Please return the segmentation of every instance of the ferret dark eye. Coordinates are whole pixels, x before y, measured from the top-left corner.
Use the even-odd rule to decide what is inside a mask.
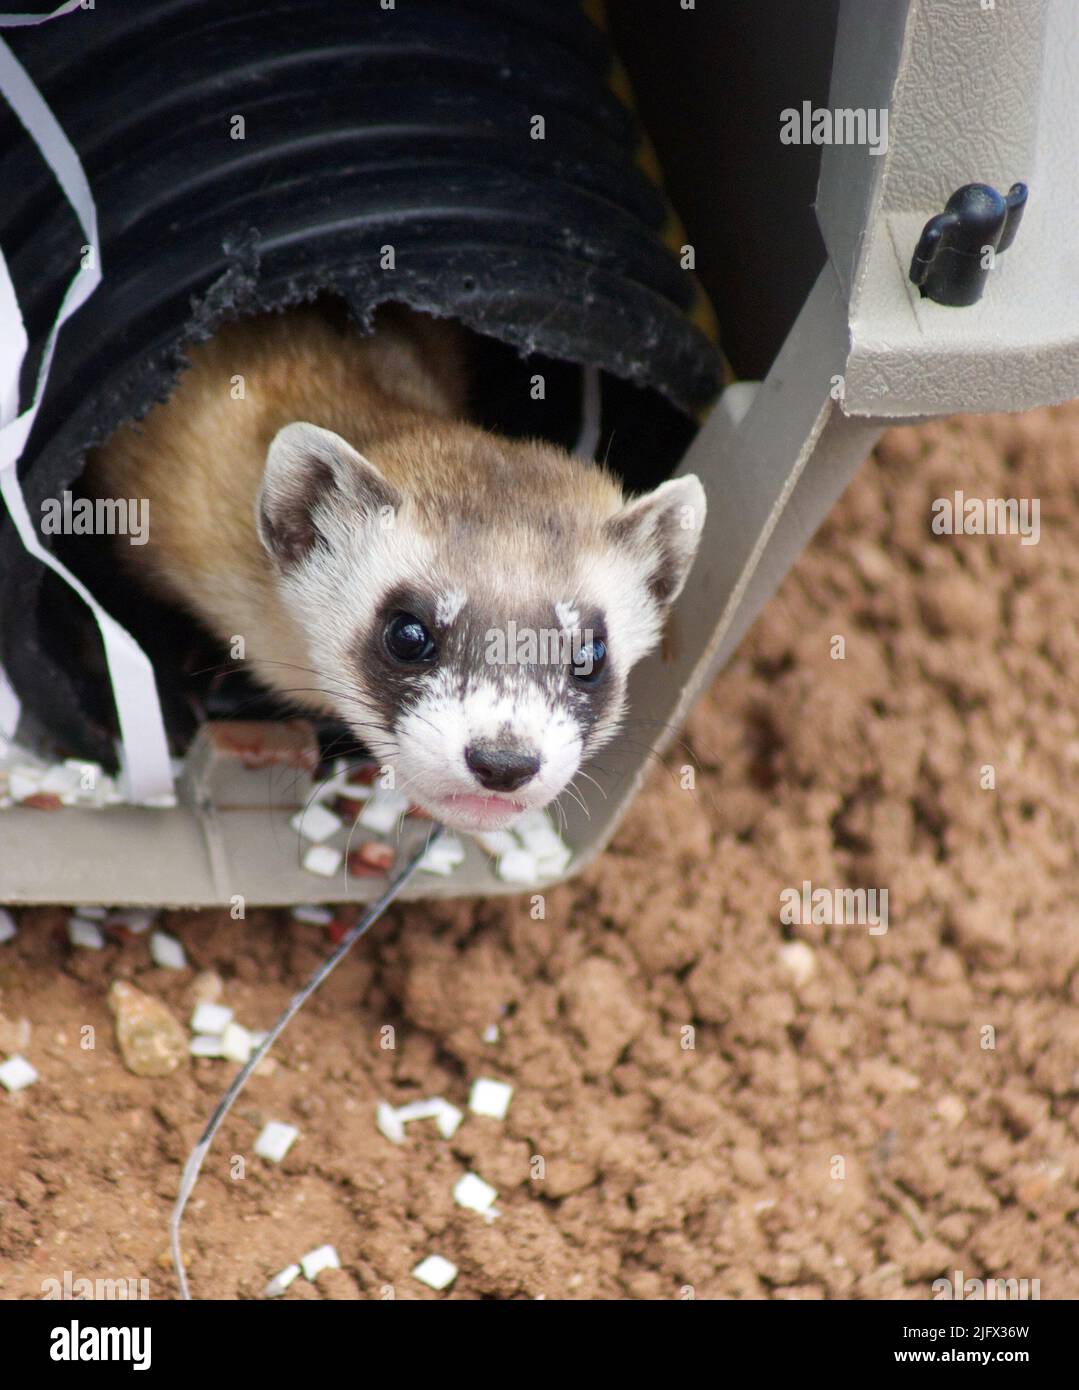
[[[401,662],[414,663],[430,661],[436,653],[435,643],[428,630],[420,620],[413,615],[404,612],[393,615],[384,631],[384,642],[387,650],[392,657]]]
[[[605,666],[607,651],[605,642],[597,637],[575,651],[573,663],[573,675],[576,680],[584,684],[591,684],[598,680]]]

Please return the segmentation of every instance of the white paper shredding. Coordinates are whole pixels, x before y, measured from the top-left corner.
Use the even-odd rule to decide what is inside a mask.
[[[456,1183],[453,1190],[454,1201],[459,1205],[479,1213],[484,1213],[491,1207],[497,1197],[497,1190],[473,1172],[467,1172]]]
[[[465,850],[463,844],[457,837],[450,834],[443,834],[427,851],[418,865],[418,871],[448,876],[465,860]]]
[[[505,882],[528,884],[534,884],[539,875],[538,860],[532,852],[523,848],[514,848],[503,854],[498,860],[497,869],[498,874]]]
[[[503,1120],[507,1112],[514,1088],[508,1084],[488,1078],[477,1078],[473,1083],[469,1100],[469,1108],[475,1114]]]
[[[250,1032],[242,1026],[234,1022],[229,1022],[223,1031],[220,1042],[222,1056],[241,1065],[246,1064],[250,1057],[252,1050],[252,1040]]]
[[[332,877],[340,869],[343,859],[342,852],[327,845],[315,845],[308,850],[303,859],[303,867],[307,870],[323,877]]]
[[[39,1075],[35,1068],[21,1055],[15,1054],[0,1065],[0,1085],[10,1092],[15,1092],[21,1090],[37,1081]]]
[[[310,925],[323,926],[328,926],[334,921],[334,914],[330,909],[319,905],[305,905],[294,906],[290,914],[294,919]]]
[[[182,945],[178,939],[160,930],[156,930],[151,933],[149,940],[149,951],[153,963],[162,968],[180,970],[187,969],[186,956]]]
[[[407,811],[410,804],[408,798],[395,791],[375,788],[357,819],[357,824],[378,833],[387,834],[394,828],[398,821]]]
[[[341,818],[321,804],[316,800],[291,818],[290,825],[306,839],[319,844],[328,839],[343,828],[344,823]]]
[[[254,1150],[257,1155],[275,1163],[281,1162],[299,1135],[299,1129],[285,1122],[268,1121],[255,1140]]]
[[[448,1287],[458,1275],[458,1267],[438,1254],[426,1257],[412,1271],[412,1276],[434,1290],[440,1291]]]
[[[209,1002],[199,1002],[193,1012],[189,1025],[194,1033],[221,1036],[233,1018],[234,1011],[226,1006]]]
[[[326,1244],[311,1251],[300,1259],[300,1265],[305,1278],[313,1282],[319,1273],[328,1268],[338,1269],[341,1267],[336,1250],[332,1245]]]
[[[73,946],[100,951],[105,945],[105,939],[97,923],[80,916],[73,916],[68,919],[67,926],[68,939]]]
[[[109,921],[125,927],[134,934],[141,934],[148,930],[154,921],[156,913],[149,909],[126,909],[109,913]]]
[[[380,1101],[376,1107],[376,1125],[379,1130],[387,1139],[396,1144],[404,1143],[405,1135],[404,1126],[395,1108],[386,1102]]]
[[[290,1285],[301,1272],[301,1265],[293,1263],[288,1266],[273,1277],[267,1284],[264,1290],[264,1296],[268,1298],[278,1297],[285,1293]]]

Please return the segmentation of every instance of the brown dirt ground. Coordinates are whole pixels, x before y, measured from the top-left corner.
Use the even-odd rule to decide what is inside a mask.
[[[189,1211],[184,1235],[196,1297],[257,1297],[269,1275],[322,1241],[336,1244],[345,1270],[294,1285],[288,1297],[437,1297],[408,1274],[432,1250],[460,1265],[453,1298],[659,1298],[696,1297],[927,1298],[938,1275],[1038,1277],[1043,1299],[1079,1298],[1079,874],[1077,870],[1079,489],[1074,471],[1079,405],[1017,417],[958,420],[890,433],[690,722],[687,741],[652,778],[603,862],[548,896],[546,921],[531,920],[527,898],[394,910],[279,1042],[270,1074],[255,1077],[215,1145]],[[17,942],[0,948],[0,1005],[9,1018],[29,1017],[39,1083],[14,1097],[0,1091],[0,1298],[38,1297],[45,1277],[149,1277],[154,1298],[175,1296],[164,1234],[180,1165],[230,1072],[225,1062],[195,1061],[163,1081],[136,1079],[120,1063],[104,998],[109,981],[126,976],[186,1014],[192,977],[149,967],[144,937],[97,953],[69,950],[58,936],[62,911],[24,912]],[[207,912],[171,918],[194,964],[219,971],[241,1022],[265,1027],[325,951],[325,933],[269,912],[238,922]],[[399,1151],[374,1130],[373,1103],[441,1093],[462,1104],[475,1074],[503,1077],[517,1088],[505,1123],[469,1116],[452,1142],[417,1123]],[[930,535],[929,503],[959,486],[969,495],[1041,498],[1041,542]],[[890,930],[781,924],[778,893],[802,883],[889,888]],[[296,1122],[303,1134],[279,1169],[250,1155],[257,1127],[268,1117]],[[470,1166],[500,1190],[495,1223],[453,1206],[451,1185]],[[780,955],[794,937],[811,947],[813,977],[796,985]],[[681,789],[678,767],[699,762],[696,791]],[[246,1179],[229,1178],[231,1155],[247,1154]],[[395,1026],[396,1050],[379,1049],[380,1027]],[[978,785],[983,764],[995,766],[996,790]],[[83,1025],[96,1028],[96,1049],[79,1048]],[[835,634],[846,638],[845,659],[830,656]],[[480,1037],[496,1021],[500,1042]]]

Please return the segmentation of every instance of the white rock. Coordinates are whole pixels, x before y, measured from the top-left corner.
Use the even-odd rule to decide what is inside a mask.
[[[440,1291],[448,1287],[458,1275],[458,1267],[440,1255],[430,1255],[420,1262],[412,1271],[413,1277],[433,1289]]]
[[[15,1054],[0,1065],[0,1084],[10,1092],[18,1091],[27,1087],[37,1081],[39,1075],[35,1068],[21,1055]]]
[[[250,1057],[252,1050],[252,1041],[250,1032],[236,1022],[229,1022],[221,1035],[221,1056],[242,1065],[246,1064]]]
[[[152,961],[161,968],[180,970],[187,969],[188,965],[183,947],[178,939],[160,930],[156,930],[151,933],[149,940],[149,950]]]
[[[497,1024],[490,1024],[483,1030],[482,1039],[485,1043],[493,1044],[498,1042],[500,1037],[500,1031]]]
[[[12,914],[0,906],[0,944],[13,940],[17,934],[16,926]]]
[[[105,939],[97,923],[79,916],[73,916],[68,919],[67,926],[67,933],[70,943],[74,946],[95,950],[102,950],[105,945]]]
[[[109,915],[108,911],[105,907],[97,906],[84,906],[80,905],[75,908],[75,914],[80,917],[95,921],[103,921],[107,919]]]
[[[213,1058],[220,1058],[224,1056],[222,1049],[222,1039],[220,1035],[203,1034],[194,1036],[189,1045],[190,1055]]]
[[[360,826],[385,835],[394,828],[399,820],[407,811],[410,803],[408,798],[395,791],[376,788],[364,806],[356,823]]]
[[[405,1136],[404,1126],[398,1116],[396,1109],[387,1103],[380,1101],[376,1107],[376,1125],[380,1132],[393,1143],[400,1144],[404,1142]]]
[[[343,861],[343,855],[341,851],[326,845],[315,845],[308,850],[303,859],[303,867],[310,872],[329,878],[335,875],[340,868]]]
[[[300,1264],[291,1264],[270,1279],[264,1290],[264,1296],[268,1298],[278,1297],[282,1295],[301,1272]]]
[[[234,1010],[218,1003],[201,1002],[196,1005],[191,1017],[190,1026],[194,1033],[221,1036],[233,1018]]]
[[[531,884],[535,882],[539,876],[536,856],[529,850],[522,848],[516,848],[507,852],[500,857],[497,864],[497,873],[499,877],[508,882]]]
[[[475,1114],[503,1120],[507,1112],[514,1088],[508,1084],[488,1078],[477,1078],[472,1085],[469,1101],[469,1108]]]
[[[299,1129],[284,1122],[270,1121],[263,1128],[255,1140],[254,1150],[257,1155],[275,1163],[281,1162],[294,1142],[299,1136]]]
[[[319,844],[328,839],[344,827],[344,823],[341,818],[316,800],[291,818],[290,825],[306,839]]]
[[[340,1263],[336,1250],[332,1245],[326,1244],[309,1252],[300,1258],[300,1263],[304,1277],[313,1282],[319,1273],[328,1268],[340,1269]]]
[[[809,945],[801,941],[791,941],[780,946],[778,953],[781,967],[792,980],[796,987],[800,987],[809,981],[816,972],[817,964],[815,954]]]
[[[497,1190],[473,1172],[468,1172],[461,1177],[455,1185],[453,1191],[454,1200],[458,1205],[480,1213],[486,1212],[497,1198]]]

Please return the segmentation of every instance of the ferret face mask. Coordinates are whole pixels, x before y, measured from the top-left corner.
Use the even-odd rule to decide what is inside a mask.
[[[658,642],[667,612],[680,592],[697,551],[707,506],[697,477],[681,476],[628,503],[612,477],[548,445],[495,441],[462,426],[457,446],[469,456],[447,460],[444,438],[427,466],[414,464],[423,440],[414,440],[410,484],[397,486],[391,458],[374,464],[336,434],[301,422],[279,431],[270,448],[255,518],[284,600],[309,631],[311,664],[336,711],[380,762],[394,769],[395,788],[447,826],[472,831],[505,828],[524,812],[544,807],[570,788],[584,760],[613,738],[624,713],[627,673]]]

